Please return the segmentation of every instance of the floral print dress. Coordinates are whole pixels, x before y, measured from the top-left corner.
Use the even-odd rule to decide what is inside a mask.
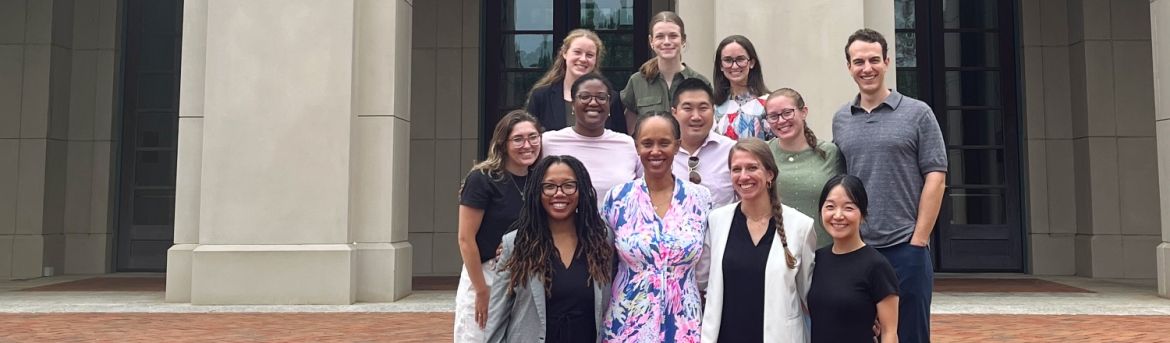
[[[655,212],[644,179],[639,179],[614,187],[607,195],[603,203],[602,214],[614,232],[616,249],[619,261],[612,289],[612,297],[604,321],[603,342],[698,342],[700,338],[701,302],[697,279],[697,266],[702,255],[706,226],[706,218],[711,209],[711,195],[707,189],[675,178],[674,195],[666,215],[660,218]]]

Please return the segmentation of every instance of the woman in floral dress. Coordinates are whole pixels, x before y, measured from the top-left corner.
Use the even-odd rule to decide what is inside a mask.
[[[608,342],[696,342],[700,341],[701,303],[697,274],[704,243],[706,217],[711,208],[711,196],[707,188],[674,178],[672,174],[673,159],[679,148],[680,130],[678,121],[670,115],[649,115],[639,119],[633,129],[635,143],[646,177],[613,187],[603,203],[602,213],[614,233],[619,263],[612,287],[612,297],[605,319],[602,340]]]

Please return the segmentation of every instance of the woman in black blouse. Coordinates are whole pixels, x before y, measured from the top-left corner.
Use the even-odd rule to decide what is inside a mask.
[[[513,231],[503,237],[498,280],[492,286],[488,337],[490,342],[595,342],[609,296],[613,273],[614,249],[606,227],[597,208],[596,194],[584,165],[573,156],[554,156],[542,159],[534,169],[527,188],[527,197]]]
[[[529,93],[526,108],[549,131],[559,130],[574,124],[575,118],[573,107],[574,95],[571,91],[571,87],[580,77],[593,73],[601,74],[600,68],[605,52],[605,47],[598,35],[589,29],[576,29],[569,32],[564,39],[555,60],[547,71],[533,86]],[[617,114],[606,119],[605,128],[620,133],[627,133],[626,121],[620,114],[624,113],[623,103],[617,100],[619,95],[616,91],[610,90],[610,98],[615,99],[609,102],[610,113]]]
[[[523,202],[523,190],[531,167],[541,155],[541,126],[537,120],[523,111],[516,110],[505,115],[495,127],[487,158],[472,168],[465,180],[460,192],[458,239],[459,248],[464,265],[456,295],[454,337],[456,342],[482,342],[485,338],[483,330],[486,324],[490,288],[495,274],[490,271],[501,238],[515,220]]]
[[[708,260],[710,269],[705,310],[702,325],[702,342],[807,342],[805,297],[809,289],[816,238],[812,230],[813,220],[790,207],[781,204],[775,185],[779,171],[766,143],[756,137],[744,137],[732,148],[729,161],[733,187],[741,202],[733,203],[712,211],[709,217],[708,246],[704,250],[704,260]]]
[[[853,175],[841,174],[830,179],[824,187],[820,197],[821,219],[826,230],[833,239],[833,244],[816,250],[815,261],[817,270],[812,279],[812,289],[808,295],[812,327],[811,337],[813,342],[873,342],[874,335],[873,325],[876,319],[880,328],[880,343],[898,342],[898,280],[894,270],[882,254],[862,241],[859,228],[867,213],[868,198],[861,180]]]

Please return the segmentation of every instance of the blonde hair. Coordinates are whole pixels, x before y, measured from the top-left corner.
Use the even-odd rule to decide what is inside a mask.
[[[678,25],[681,33],[682,39],[685,43],[686,39],[685,26],[682,19],[675,12],[669,11],[662,11],[654,15],[651,19],[649,25],[649,27],[652,31],[655,24],[664,22]],[[657,76],[659,72],[658,57],[655,56],[644,63],[639,70],[643,77],[649,80]]]
[[[796,261],[788,246],[785,229],[783,223],[783,209],[776,186],[774,187],[778,182],[779,171],[772,154],[766,143],[758,138],[752,137],[745,137],[738,140],[731,150],[728,160],[730,168],[731,156],[737,151],[743,151],[751,154],[758,160],[765,170],[771,172],[773,176],[766,188],[771,205],[772,218],[775,223],[775,228],[784,250],[786,262],[789,269],[794,269]]]
[[[559,80],[563,80],[567,69],[567,63],[564,57],[573,41],[579,38],[588,38],[597,46],[597,57],[594,65],[593,72],[599,72],[601,67],[605,51],[603,43],[598,35],[593,31],[586,29],[574,29],[564,38],[553,63],[549,70],[537,81],[529,91],[528,98],[531,99],[532,92],[536,89],[550,85]]]

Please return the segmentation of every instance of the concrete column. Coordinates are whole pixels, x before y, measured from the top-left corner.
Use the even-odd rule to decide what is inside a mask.
[[[356,301],[391,301],[410,292],[411,248],[407,241],[406,192],[409,128],[410,2],[277,0],[248,1],[186,1],[178,182],[176,205],[176,245],[169,254],[167,300],[206,304],[347,304]]]
[[[1156,62],[1153,66],[1154,93],[1156,111],[1155,122],[1157,137],[1157,151],[1160,210],[1163,214],[1170,213],[1170,65]],[[1152,0],[1150,4],[1151,30],[1153,61],[1170,59],[1170,0]],[[1170,299],[1170,215],[1162,215],[1160,225],[1161,242],[1156,249],[1157,281],[1159,294]]]
[[[788,87],[801,91],[810,109],[809,125],[822,139],[831,139],[832,114],[857,94],[857,88],[848,72],[844,49],[848,36],[858,29],[868,27],[883,33],[888,40],[891,65],[886,77],[886,85],[896,89],[894,37],[894,9],[892,0],[863,1],[859,0],[824,2],[789,0],[753,0],[749,1],[699,0],[700,1],[677,1],[678,12],[687,25],[688,46],[684,51],[684,62],[710,78],[714,72],[714,55],[718,42],[729,35],[740,34],[752,40],[756,47],[766,84],[773,89]]]

